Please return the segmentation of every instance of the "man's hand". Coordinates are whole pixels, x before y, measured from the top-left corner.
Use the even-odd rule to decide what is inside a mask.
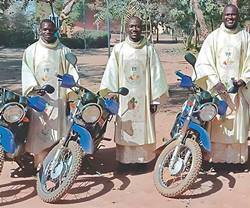
[[[242,87],[246,86],[246,83],[241,79],[240,78],[237,82],[236,79],[233,83],[234,85],[238,87]]]
[[[227,93],[227,91],[225,85],[222,83],[220,82],[218,83],[213,87],[216,91],[218,94],[223,94]]]

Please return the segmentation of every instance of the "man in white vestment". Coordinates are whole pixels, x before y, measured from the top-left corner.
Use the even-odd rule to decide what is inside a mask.
[[[227,98],[229,109],[226,116],[222,118],[216,118],[211,124],[209,130],[212,143],[212,149],[210,159],[212,162],[245,163],[248,159],[248,143],[247,143],[249,124],[250,84],[249,86],[250,74],[250,34],[248,33],[239,26],[238,20],[239,16],[238,9],[236,6],[229,4],[224,9],[223,18],[223,22],[220,27],[208,35],[202,46],[200,53],[199,53],[195,67],[198,75],[197,80],[200,85],[212,92],[222,94],[222,98]],[[227,91],[232,82],[240,88],[237,94],[228,94]]]
[[[79,78],[78,74],[74,67],[65,59],[65,54],[69,53],[70,49],[61,44],[55,35],[56,31],[56,26],[51,20],[45,19],[40,24],[40,39],[26,49],[23,55],[22,68],[22,92],[24,96],[32,93],[33,89],[38,88],[46,84],[52,85],[55,89],[54,93],[50,94],[47,94],[43,97],[49,104],[45,112],[39,113],[32,109],[26,147],[26,151],[34,154],[35,158],[35,166],[37,166],[42,160],[47,153],[49,148],[63,136],[67,125],[66,106],[66,102],[68,98],[67,90],[60,87],[56,75],[61,74],[68,73],[74,76],[75,80]]]
[[[117,91],[119,87],[125,87],[129,89],[129,94],[126,96],[119,96],[120,107],[119,110],[119,114],[116,119],[115,133],[116,151],[116,159],[122,164],[136,163],[139,164],[145,164],[154,159],[155,155],[154,153],[156,141],[155,134],[154,117],[157,106],[157,102],[160,96],[168,92],[168,86],[166,80],[165,74],[157,54],[153,46],[148,43],[146,38],[141,36],[142,28],[142,21],[137,17],[132,17],[127,23],[128,36],[125,41],[115,45],[106,67],[101,83],[100,89],[107,89],[111,91]]]

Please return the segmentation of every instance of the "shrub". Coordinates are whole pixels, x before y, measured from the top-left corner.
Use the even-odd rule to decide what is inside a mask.
[[[73,49],[80,48],[82,49],[87,48],[100,48],[107,47],[108,41],[108,36],[107,32],[101,31],[86,31],[84,32],[77,32],[73,34],[72,38],[60,37],[60,41],[66,46],[70,48],[75,48]],[[0,45],[2,45],[6,47],[26,47],[31,44],[35,42],[34,35],[33,31],[29,30],[19,31],[13,31],[7,30],[5,31],[0,31]],[[85,45],[86,42],[86,47]]]
[[[84,40],[83,40],[79,38],[71,38],[61,37],[60,40],[60,42],[64,44],[66,46],[70,48],[75,48],[73,49],[82,48],[83,50],[84,46]]]
[[[90,31],[79,31],[73,34],[72,37],[73,38],[77,38],[82,39],[85,44],[86,42],[86,48],[100,48],[107,47],[108,41],[108,33],[104,31],[88,30]]]
[[[0,37],[1,37],[0,41],[0,45],[2,45],[6,47],[26,47],[31,44],[35,41],[34,39],[34,35],[33,31],[29,30],[19,31],[8,30],[4,30],[6,31],[0,31]]]

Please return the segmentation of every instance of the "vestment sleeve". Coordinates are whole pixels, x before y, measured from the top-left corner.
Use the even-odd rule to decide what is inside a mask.
[[[250,82],[250,35],[247,33],[245,33],[246,38],[245,36],[244,41],[242,44],[246,46],[244,47],[243,45],[245,52],[245,57],[243,59],[243,67],[241,75],[241,77],[239,77],[247,83]]]
[[[150,64],[149,62],[150,71],[151,79],[150,77],[151,87],[151,101],[156,100],[154,99],[158,98],[165,93],[168,95],[168,86],[165,73],[161,63],[158,55],[155,49],[151,46],[149,46],[151,49],[151,53],[149,54],[150,58]]]
[[[213,36],[217,33],[212,33],[207,37],[202,46],[200,51],[195,65],[195,69],[197,73],[197,83],[202,80],[207,82],[207,87],[208,91],[210,89],[219,82],[220,82],[220,79],[217,72],[216,65],[216,55],[215,50],[216,50],[214,42],[214,38]],[[200,83],[200,85],[205,85],[201,83]]]
[[[23,55],[22,64],[21,81],[22,79],[22,93],[23,95],[27,95],[30,91],[31,92],[34,87],[38,86],[38,84],[36,80],[30,65],[32,64],[27,62],[30,62],[27,59],[28,53],[26,50]]]
[[[246,33],[245,34],[246,36],[245,41],[246,39],[245,46],[245,51],[246,51],[243,63],[243,67],[240,79],[242,79],[246,84],[246,86],[241,89],[242,93],[244,97],[250,106],[250,35]]]
[[[118,52],[116,55],[116,47],[114,47],[110,57],[107,64],[106,68],[103,75],[100,87],[100,90],[105,89],[107,89],[114,92],[117,91],[118,91],[119,85],[119,71],[118,56]]]

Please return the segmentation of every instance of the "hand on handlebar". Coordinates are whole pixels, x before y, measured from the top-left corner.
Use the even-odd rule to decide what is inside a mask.
[[[227,94],[227,90],[224,84],[220,82],[218,83],[213,87],[216,91],[218,94]]]
[[[108,93],[105,97],[105,98],[110,99],[117,99],[117,93],[113,93],[112,92]]]
[[[237,80],[239,81],[234,80],[233,83],[235,86],[239,87],[243,87],[247,84],[241,79]]]
[[[224,84],[220,82],[218,83],[213,87],[221,97],[228,105],[231,110],[235,110],[236,107],[234,103],[229,95],[229,94]]]

